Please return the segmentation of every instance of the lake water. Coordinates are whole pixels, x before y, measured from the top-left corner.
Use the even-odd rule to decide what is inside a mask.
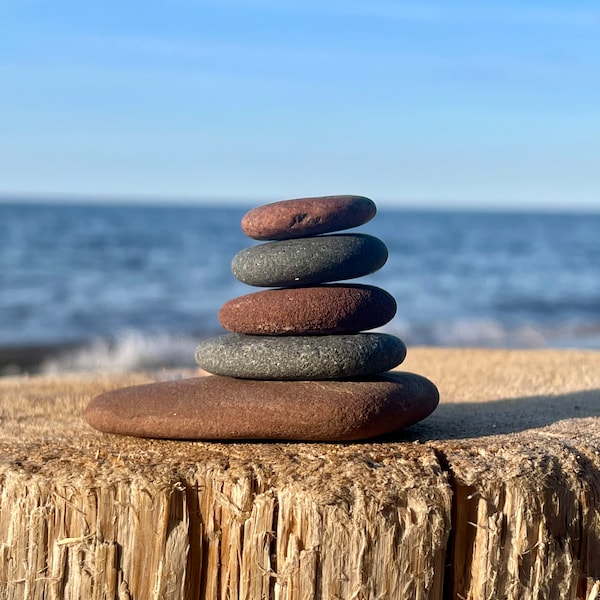
[[[93,206],[0,203],[0,370],[15,372],[30,363],[33,370],[54,371],[99,368],[141,368],[163,366],[193,366],[193,349],[199,339],[222,331],[216,318],[220,305],[233,297],[259,290],[238,282],[229,272],[233,254],[256,242],[243,235],[238,222],[251,205],[235,207]],[[385,287],[398,301],[398,314],[384,330],[400,336],[410,345],[509,347],[557,347],[600,348],[600,215],[399,211],[382,208],[371,222],[355,230],[380,237],[389,248],[390,258],[381,271],[355,281]]]

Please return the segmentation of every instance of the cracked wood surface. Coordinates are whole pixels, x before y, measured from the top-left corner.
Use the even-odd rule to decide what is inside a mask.
[[[99,599],[236,599],[515,598],[600,598],[600,352],[575,351],[521,351],[411,348],[403,369],[429,376],[439,386],[442,404],[430,418],[400,434],[380,441],[340,444],[170,442],[101,435],[85,425],[80,413],[91,397],[107,389],[193,373],[93,374],[0,378],[0,599],[82,598]]]

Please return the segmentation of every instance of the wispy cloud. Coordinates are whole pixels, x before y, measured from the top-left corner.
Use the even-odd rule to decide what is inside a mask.
[[[192,3],[196,6],[214,6],[253,10],[269,11],[276,13],[320,14],[326,16],[375,18],[420,23],[482,23],[486,22],[543,26],[596,27],[600,22],[600,8],[567,2],[562,6],[546,6],[534,3],[512,1],[502,2],[473,2],[451,3],[444,1],[405,2],[393,0],[345,0],[341,2],[325,2],[317,0],[200,0]]]

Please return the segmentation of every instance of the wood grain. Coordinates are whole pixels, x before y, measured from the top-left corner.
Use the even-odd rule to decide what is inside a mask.
[[[101,434],[87,427],[80,414],[93,395],[116,387],[182,376],[170,371],[139,374],[92,374],[0,378],[0,598],[187,599],[479,598],[578,598],[590,600],[600,597],[600,352],[552,351],[450,350],[412,348],[403,367],[433,379],[441,391],[441,407],[426,421],[387,439],[347,444],[211,443],[136,439]]]

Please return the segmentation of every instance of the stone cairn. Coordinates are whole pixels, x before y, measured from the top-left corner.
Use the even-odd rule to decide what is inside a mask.
[[[92,400],[85,413],[89,424],[102,431],[140,436],[185,439],[278,439],[324,441],[359,440],[389,433],[425,418],[436,408],[439,396],[435,385],[420,375],[391,371],[406,358],[405,343],[391,334],[364,331],[383,326],[395,316],[396,302],[388,292],[375,286],[347,283],[330,283],[361,277],[379,270],[385,263],[389,253],[383,241],[362,233],[333,233],[362,225],[375,217],[376,207],[370,199],[359,196],[331,196],[282,201],[257,207],[242,218],[242,229],[247,236],[265,242],[242,250],[232,260],[232,272],[238,280],[253,286],[273,288],[238,297],[222,305],[218,320],[229,333],[202,341],[196,351],[196,362],[212,376],[138,386],[111,391]]]

